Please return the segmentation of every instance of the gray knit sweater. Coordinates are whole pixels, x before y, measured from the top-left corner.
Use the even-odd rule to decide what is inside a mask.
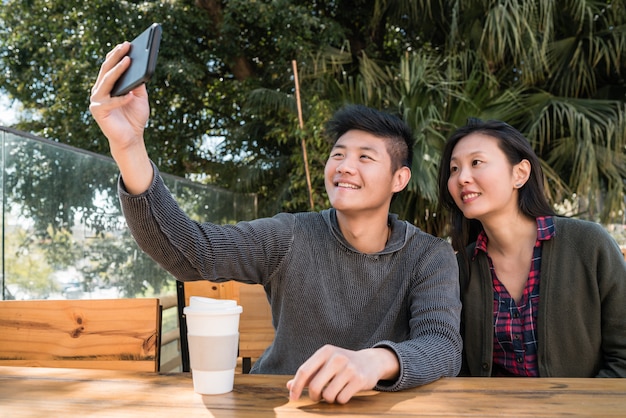
[[[375,254],[360,253],[350,246],[339,230],[334,208],[317,213],[279,214],[273,217],[223,226],[192,221],[179,208],[154,167],[155,174],[152,186],[141,195],[128,195],[120,178],[119,191],[123,212],[131,232],[140,247],[180,281],[207,280],[218,282],[232,280],[263,285],[270,301],[276,334],[274,342],[255,363],[251,373],[293,374],[302,363],[326,343],[353,350],[371,347],[387,347],[395,352],[400,362],[400,377],[394,382],[380,382],[376,389],[394,391],[428,383],[444,376],[456,376],[460,369],[462,344],[459,329],[461,304],[459,298],[458,267],[451,245],[391,215],[392,234],[385,250]]]

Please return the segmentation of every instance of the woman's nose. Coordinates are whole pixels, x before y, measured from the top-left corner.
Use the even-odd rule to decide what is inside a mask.
[[[460,184],[466,184],[470,182],[471,180],[471,174],[469,170],[465,170],[461,168],[458,168],[456,178],[457,176],[457,182]]]

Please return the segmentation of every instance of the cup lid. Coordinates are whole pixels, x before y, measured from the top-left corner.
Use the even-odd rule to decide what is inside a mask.
[[[237,305],[237,300],[219,299],[197,296],[191,296],[190,298],[189,305],[182,310],[186,313],[188,312],[201,313],[205,312],[213,314],[220,313],[241,313],[243,309]]]

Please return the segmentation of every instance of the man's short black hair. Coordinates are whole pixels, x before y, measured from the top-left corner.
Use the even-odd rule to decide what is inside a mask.
[[[390,140],[387,144],[387,150],[391,158],[393,172],[403,166],[412,168],[413,146],[413,137],[411,129],[400,117],[362,105],[347,105],[337,111],[326,125],[326,132],[334,144],[342,135],[351,130],[360,130],[381,138]]]

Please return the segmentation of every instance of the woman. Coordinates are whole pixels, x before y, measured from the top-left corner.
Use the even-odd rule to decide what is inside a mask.
[[[556,216],[545,196],[541,166],[528,141],[514,128],[503,122],[471,119],[467,125],[458,129],[447,141],[442,157],[439,175],[440,202],[452,215],[452,243],[459,261],[463,307],[462,322],[464,349],[462,374],[474,376],[596,377],[626,377],[626,266],[618,245],[601,226],[591,222]]]

